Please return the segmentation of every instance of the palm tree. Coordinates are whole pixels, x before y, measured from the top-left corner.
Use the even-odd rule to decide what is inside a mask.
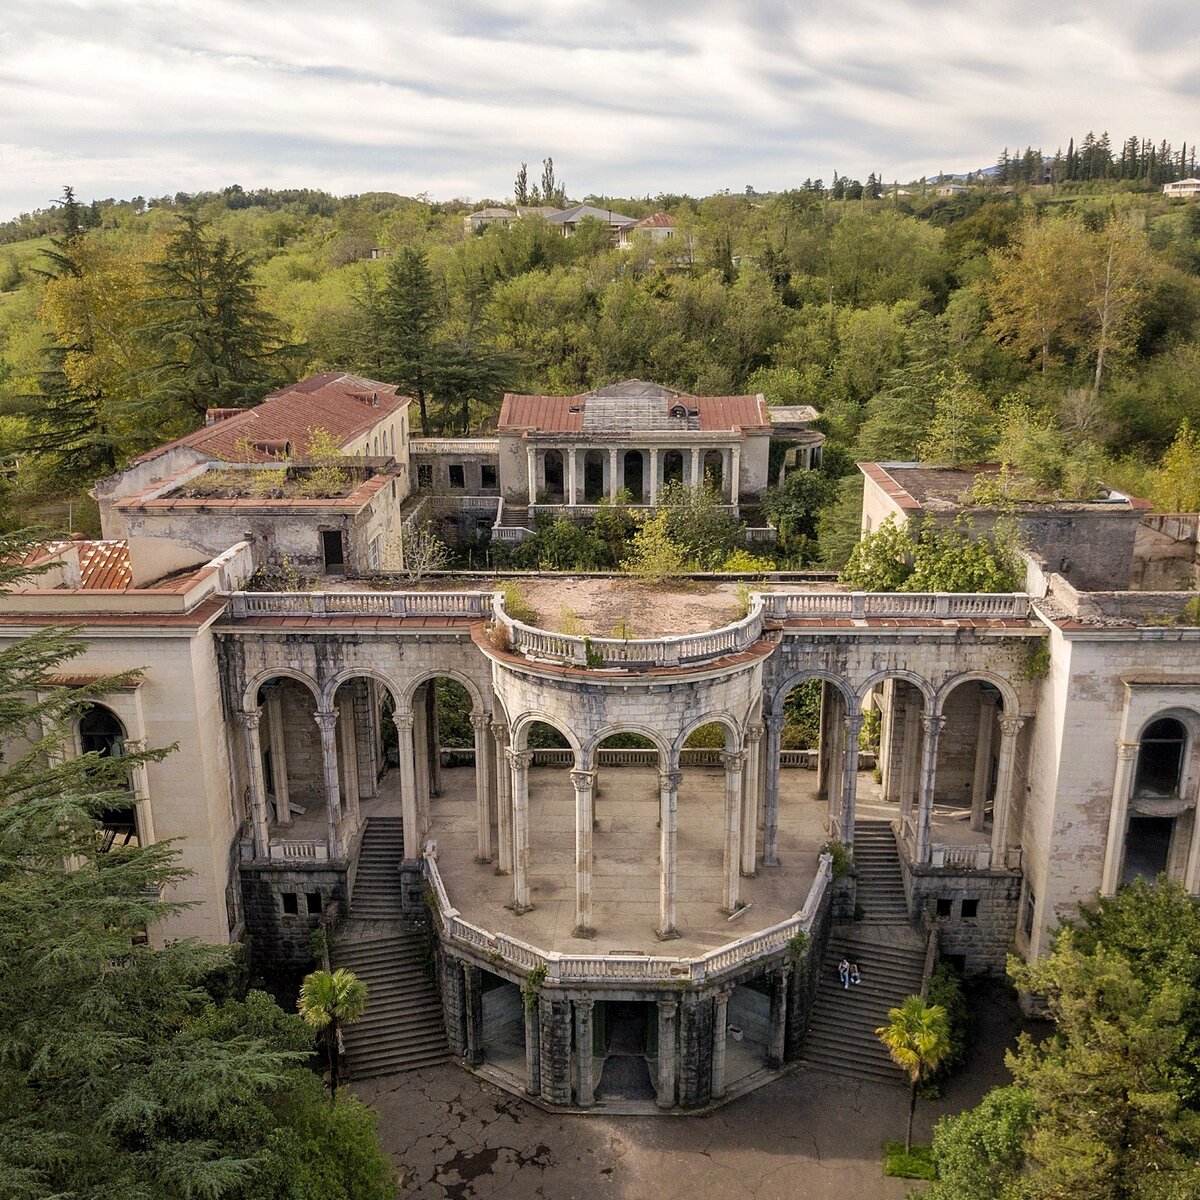
[[[341,1027],[358,1019],[364,1011],[367,1001],[367,987],[351,971],[340,968],[334,971],[318,970],[311,973],[302,982],[298,1006],[300,1016],[308,1025],[320,1034],[325,1046],[329,1064],[331,1097],[335,1096],[340,1077]]]
[[[893,1060],[908,1076],[910,1084],[910,1102],[904,1152],[910,1153],[918,1085],[947,1057],[951,1049],[949,1025],[945,1008],[938,1004],[931,1005],[921,996],[911,995],[900,1006],[888,1010],[888,1024],[877,1029],[876,1033],[889,1052]]]

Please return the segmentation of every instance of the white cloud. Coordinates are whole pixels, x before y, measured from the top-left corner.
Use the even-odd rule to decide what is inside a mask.
[[[516,165],[552,153],[572,192],[616,192],[788,186],[809,175],[880,170],[889,178],[984,165],[1006,143],[1040,145],[1047,151],[1091,128],[1179,141],[1200,133],[1200,97],[1193,79],[1200,34],[1200,10],[1186,0],[1073,0],[1051,5],[1020,0],[663,0],[651,4],[617,0],[359,0],[352,6],[296,0],[43,0],[0,15],[0,215],[43,205],[68,181],[83,195],[160,194],[230,183],[498,196],[508,192]]]

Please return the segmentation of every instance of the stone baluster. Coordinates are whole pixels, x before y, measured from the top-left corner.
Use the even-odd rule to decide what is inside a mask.
[[[667,769],[659,772],[660,792],[660,875],[659,902],[660,910],[658,936],[662,941],[679,937],[676,925],[677,853],[678,790],[683,778],[683,772],[677,769]]]
[[[917,863],[928,863],[930,856],[930,834],[936,782],[936,771],[939,735],[945,724],[945,717],[923,714],[921,720],[924,730],[922,750],[916,847],[915,856]]]
[[[730,915],[737,910],[739,902],[740,823],[742,803],[742,781],[746,755],[741,751],[723,751],[722,758],[725,768],[725,829],[723,870],[723,911]]]
[[[342,855],[339,834],[340,802],[338,757],[336,741],[336,726],[338,714],[336,710],[318,710],[314,717],[320,731],[320,735],[328,829],[329,849],[330,858],[338,858]]]

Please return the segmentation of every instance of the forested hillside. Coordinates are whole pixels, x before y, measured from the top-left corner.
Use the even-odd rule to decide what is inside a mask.
[[[10,467],[4,519],[10,524],[40,502],[81,497],[93,480],[139,451],[197,425],[207,405],[249,403],[290,378],[337,366],[396,383],[420,398],[430,432],[459,433],[487,421],[505,389],[567,393],[635,375],[699,393],[763,392],[771,403],[809,403],[820,409],[831,446],[823,476],[792,481],[771,503],[785,528],[782,560],[842,562],[857,496],[854,458],[971,462],[996,457],[1020,466],[1044,488],[1085,495],[1102,481],[1150,495],[1162,508],[1199,508],[1200,448],[1185,421],[1200,427],[1200,202],[1169,200],[1143,178],[1010,188],[981,183],[962,196],[938,197],[934,187],[858,188],[859,200],[835,199],[817,184],[785,193],[602,201],[605,207],[639,217],[662,211],[677,218],[673,240],[615,251],[604,224],[584,221],[571,239],[534,217],[465,234],[465,207],[379,193],[341,199],[316,192],[242,192],[78,206],[71,201],[0,228],[0,454]]]

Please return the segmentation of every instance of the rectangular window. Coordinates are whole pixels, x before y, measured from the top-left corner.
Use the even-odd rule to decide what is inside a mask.
[[[961,917],[965,920],[974,920],[978,917],[979,901],[976,897],[969,899],[963,899],[961,903]]]
[[[484,489],[495,489],[497,486],[497,469],[494,465],[485,464],[481,466],[481,487]]]
[[[952,900],[948,898],[936,898],[936,916],[940,918],[946,917],[950,917],[952,913]]]
[[[298,904],[298,894],[290,892],[281,892],[282,910],[285,915],[297,915],[299,911]]]
[[[465,467],[461,464],[451,464],[448,468],[449,487],[459,489],[465,489]]]
[[[310,914],[320,914],[323,908],[322,895],[318,892],[306,894],[306,900],[307,912]]]
[[[378,569],[380,565],[381,555],[381,536],[377,535],[371,539],[368,549],[368,565],[373,569]]]
[[[418,464],[417,469],[417,479],[418,487],[432,487],[433,483],[433,469],[432,464]]]
[[[1032,938],[1035,923],[1036,903],[1036,898],[1032,888],[1028,887],[1026,892],[1024,918],[1023,926],[1025,934],[1028,938]]]

